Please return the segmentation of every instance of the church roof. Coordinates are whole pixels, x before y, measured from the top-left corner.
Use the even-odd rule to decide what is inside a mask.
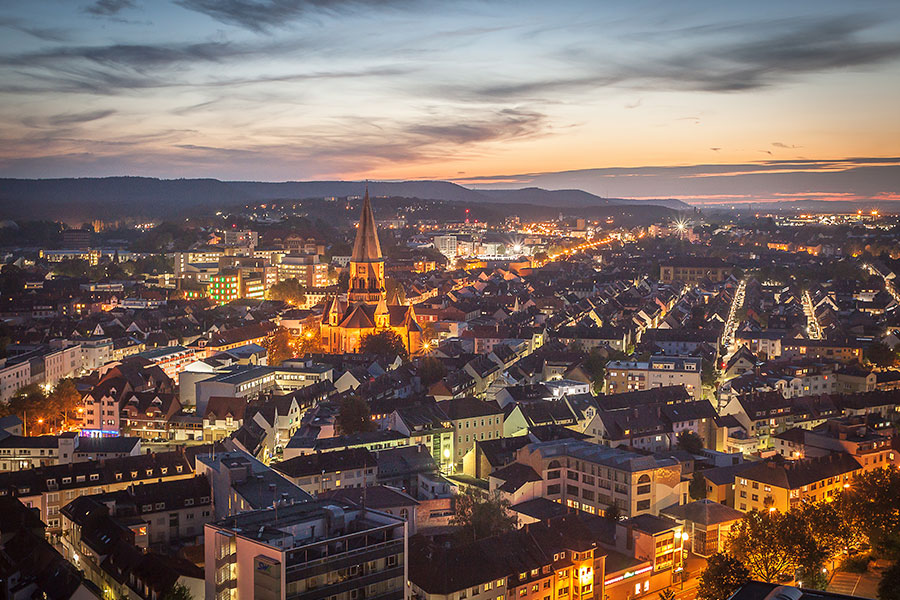
[[[374,217],[371,207],[367,187],[354,245],[352,250],[351,261],[356,262],[375,262],[383,260]]]

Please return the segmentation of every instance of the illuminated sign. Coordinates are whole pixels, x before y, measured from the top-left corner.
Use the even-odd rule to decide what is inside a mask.
[[[626,571],[623,575],[611,578],[605,581],[603,585],[610,585],[635,576],[640,575],[649,571],[652,570],[652,564],[634,571]]]

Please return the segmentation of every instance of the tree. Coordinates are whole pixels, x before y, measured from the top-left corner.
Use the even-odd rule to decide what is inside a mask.
[[[316,326],[312,327],[306,327],[304,332],[300,339],[298,350],[299,354],[303,355],[320,352],[322,351],[321,330]]]
[[[660,600],[675,600],[676,595],[675,591],[670,588],[664,588],[658,595]]]
[[[698,600],[724,600],[750,579],[750,573],[746,566],[739,560],[727,554],[717,553],[708,559],[706,568],[699,577],[697,596]]]
[[[775,511],[760,512],[755,510],[746,514],[743,520],[737,523],[732,529],[729,547],[730,553],[748,568],[753,579],[769,582],[774,582],[784,575],[793,573],[800,563],[801,557],[810,557],[820,564],[822,558],[816,555],[814,541],[800,519],[794,514]]]
[[[424,387],[427,387],[441,380],[446,374],[446,369],[443,363],[438,359],[434,357],[423,357],[419,363],[417,372]]]
[[[704,447],[703,442],[699,435],[693,431],[689,430],[684,430],[677,437],[677,445],[679,449],[694,454],[698,454],[702,453]]]
[[[337,283],[338,287],[341,292],[347,292],[349,289],[350,278],[350,274],[348,270],[342,270],[338,275],[337,279]]]
[[[54,413],[56,418],[62,422],[67,423],[69,415],[77,411],[82,399],[80,392],[77,389],[74,380],[68,378],[64,378],[58,382],[53,391],[49,394],[47,404],[48,409]]]
[[[900,498],[900,470],[892,465],[887,468],[877,469],[857,475],[840,495],[837,501],[842,518],[862,532],[874,549],[891,557],[900,558],[900,512],[897,508],[897,498]]]
[[[583,364],[586,372],[591,379],[592,390],[595,395],[601,393],[603,386],[605,373],[608,357],[604,351],[599,348],[593,348],[588,354]]]
[[[701,500],[707,498],[706,480],[701,471],[694,471],[692,479],[689,485],[689,495],[694,500]]]
[[[193,600],[193,597],[189,589],[184,584],[176,583],[172,588],[163,595],[162,600]]]
[[[270,287],[266,294],[267,299],[286,302],[289,304],[296,305],[304,304],[306,300],[305,294],[303,288],[298,279],[292,278],[281,281]]]
[[[708,387],[714,387],[716,382],[717,376],[714,363],[704,358],[701,362],[701,384]]]
[[[358,395],[353,394],[343,397],[340,403],[340,409],[335,421],[335,426],[338,432],[342,435],[349,435],[357,433],[373,431],[378,427],[372,419],[371,413],[368,405],[366,401]]]
[[[897,561],[890,567],[883,572],[881,580],[878,587],[878,596],[879,600],[900,600],[900,561]]]
[[[894,365],[897,360],[897,352],[886,344],[877,342],[870,345],[865,351],[864,356],[870,362],[879,367],[889,367]]]
[[[290,346],[291,338],[289,331],[283,327],[277,327],[272,334],[266,340],[264,344],[267,350],[268,364],[275,366],[280,365],[282,361],[292,357],[293,353]]]
[[[454,513],[450,520],[450,524],[459,527],[458,533],[461,540],[468,542],[473,542],[484,538],[513,530],[517,524],[517,517],[508,512],[510,504],[508,500],[501,498],[498,492],[487,494],[470,488],[455,498]]]
[[[371,334],[362,338],[360,348],[360,353],[373,354],[385,359],[390,360],[397,356],[406,359],[408,354],[401,337],[396,333],[390,330],[383,330],[377,333]]]

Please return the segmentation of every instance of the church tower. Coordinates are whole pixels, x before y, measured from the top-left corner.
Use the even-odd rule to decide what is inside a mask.
[[[350,277],[348,299],[350,303],[377,304],[385,300],[384,260],[382,255],[375,222],[370,203],[367,186],[350,262]]]

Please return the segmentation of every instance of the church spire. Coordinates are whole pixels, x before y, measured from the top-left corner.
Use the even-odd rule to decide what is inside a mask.
[[[375,222],[374,216],[372,212],[368,191],[368,183],[366,187],[362,210],[351,257],[351,261],[356,262],[377,262],[382,260],[382,255]]]

